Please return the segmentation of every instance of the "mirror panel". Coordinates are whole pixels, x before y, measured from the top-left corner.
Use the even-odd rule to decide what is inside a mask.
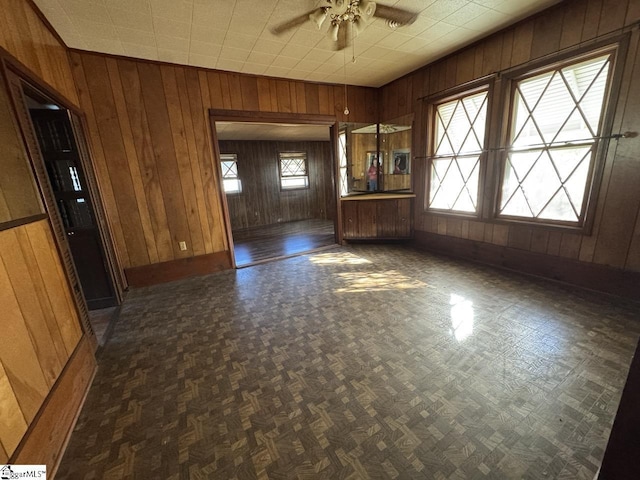
[[[340,183],[342,196],[351,194],[398,191],[411,191],[412,153],[412,114],[404,117],[380,124],[343,123],[340,127]]]

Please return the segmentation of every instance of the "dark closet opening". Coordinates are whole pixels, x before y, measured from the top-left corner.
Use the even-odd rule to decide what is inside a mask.
[[[92,199],[83,167],[70,116],[69,111],[31,88],[24,86],[25,101],[27,105],[56,205],[66,236],[82,290],[90,311],[115,306],[119,303],[109,269]]]

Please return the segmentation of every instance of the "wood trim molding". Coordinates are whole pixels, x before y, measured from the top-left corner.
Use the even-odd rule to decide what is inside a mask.
[[[46,219],[48,218],[48,215],[45,213],[35,215],[21,218],[0,223],[0,231],[6,230],[14,228],[31,223]]]
[[[133,287],[140,287],[153,285],[211,273],[232,268],[231,259],[231,254],[229,250],[210,254],[186,258],[165,262],[125,269],[125,273],[129,285]]]
[[[23,439],[9,461],[16,464],[46,464],[49,476],[53,479],[83,405],[94,377],[97,367],[93,351],[92,342],[85,334],[80,340],[75,350]]]
[[[83,114],[78,105],[72,101],[54,87],[46,82],[43,78],[21,62],[5,49],[0,46],[0,59],[4,64],[5,72],[9,71],[15,74],[25,82],[33,89],[38,91],[42,94],[61,106],[79,115]]]
[[[606,266],[578,261],[561,257],[548,255],[476,241],[421,231],[415,231],[414,247],[507,269],[605,293],[640,301],[640,273],[618,269]]]
[[[294,113],[268,112],[236,110],[215,109],[209,109],[209,114],[213,121],[257,122],[276,123],[313,124],[327,125],[332,126],[336,124],[336,117],[329,115]]]

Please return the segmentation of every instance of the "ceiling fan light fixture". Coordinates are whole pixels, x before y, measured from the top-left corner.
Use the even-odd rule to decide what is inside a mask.
[[[365,21],[369,21],[375,13],[376,9],[376,3],[372,1],[366,0],[361,0],[359,4],[359,10],[361,19],[362,17]]]
[[[348,0],[328,0],[331,5],[332,14],[339,15],[341,15],[345,13],[349,7],[352,1]]]
[[[309,15],[309,20],[317,26],[318,30],[320,30],[324,22],[327,17],[327,8],[323,7],[316,10]]]
[[[339,25],[338,23],[334,22],[332,22],[330,27],[328,33],[329,38],[333,41],[336,42],[338,41]]]

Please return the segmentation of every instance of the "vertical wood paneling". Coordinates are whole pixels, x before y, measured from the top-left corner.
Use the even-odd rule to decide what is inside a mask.
[[[583,41],[592,39],[596,37],[599,23],[602,17],[602,0],[585,0],[587,3],[587,8],[584,21],[581,40]]]
[[[130,160],[129,164],[131,176],[135,191],[135,196],[145,241],[151,263],[159,260],[154,231],[148,206],[148,199],[140,167],[140,156],[150,155],[148,148],[144,148],[143,141],[139,155],[135,145],[141,145],[141,142],[136,142],[131,124],[131,120],[129,116],[117,60],[107,58],[107,66],[112,87],[116,109],[122,132],[126,154]],[[129,77],[127,84],[130,97],[139,99],[140,84],[137,80],[137,71],[134,70],[134,78]],[[138,136],[144,131],[140,115],[134,112],[133,119],[141,127],[135,131]],[[143,165],[150,163],[143,161]]]
[[[3,347],[0,352],[0,440],[5,453],[11,455],[37,413],[80,339],[81,335],[79,319],[73,306],[68,284],[58,257],[48,222],[42,221],[0,232],[0,304],[2,308],[2,325]]]
[[[57,351],[53,339],[60,337],[59,327],[56,323],[53,335],[49,330],[46,316],[39,301],[39,297],[29,267],[33,267],[25,258],[18,237],[12,229],[2,234],[2,241],[0,247],[3,251],[9,253],[2,256],[7,271],[11,272],[10,283],[19,306],[28,332],[34,348],[48,388],[52,387],[68,358],[65,351]]]
[[[167,104],[169,100],[163,87],[161,71],[159,66],[148,63],[140,63],[138,67],[142,96],[152,142],[155,164],[157,169],[164,202],[171,239],[171,245],[174,258],[189,256],[187,252],[179,250],[178,241],[186,241],[188,246],[192,244],[189,228],[186,219],[186,210],[173,139]]]
[[[560,42],[560,48],[564,48],[578,44],[581,40],[587,5],[587,2],[582,2],[572,1],[574,2],[569,2],[564,10],[563,23]]]
[[[329,142],[279,142],[257,141],[219,141],[221,153],[235,153],[238,157],[238,169],[243,188],[243,193],[228,195],[227,200],[232,228],[237,229],[314,218],[333,219],[333,203],[331,191],[331,155]],[[307,159],[310,188],[297,190],[285,191],[280,190],[278,171],[279,151],[301,151],[307,153]]]
[[[531,51],[533,40],[534,26],[534,22],[530,21],[518,25],[514,30],[514,40],[512,52],[512,65],[519,65],[528,61],[531,59]],[[486,45],[485,49],[490,46]]]
[[[26,431],[28,426],[9,379],[1,362],[0,363],[0,411],[3,413],[0,416],[0,441],[5,459],[14,452]]]
[[[59,321],[55,316],[55,313],[48,295],[45,282],[49,280],[42,273],[38,265],[36,257],[26,228],[17,228],[13,230],[17,237],[20,245],[21,252],[30,275],[36,295],[32,299],[37,297],[50,336],[49,340],[55,348],[58,357],[63,365],[69,355],[62,337]]]
[[[38,75],[41,79],[63,95],[75,105],[79,103],[74,82],[68,55],[66,49],[48,29],[32,9],[29,3],[22,0],[3,0],[0,10],[0,45],[27,67]]]
[[[114,234],[123,268],[222,251],[228,248],[224,227],[217,166],[213,161],[208,110],[214,108],[288,113],[343,114],[337,105],[342,102],[341,87],[204,70],[187,67],[162,66],[148,62],[112,58],[97,54],[74,52],[72,56],[80,92],[82,108],[87,112],[92,143],[96,154],[96,169],[102,191],[106,191],[105,202],[110,224],[114,226]],[[377,121],[377,98],[375,89],[351,87],[349,121]],[[406,109],[410,109],[411,80],[403,83],[409,93],[403,96]],[[178,249],[178,241],[187,241],[188,249],[185,253]]]
[[[167,101],[167,110],[170,129],[173,139],[173,147],[176,160],[175,164],[181,187],[182,197],[176,200],[183,205],[189,234],[188,238],[182,238],[187,244],[188,250],[194,255],[205,255],[204,243],[193,181],[190,158],[185,135],[185,131],[176,78],[174,67],[162,66],[161,68],[164,91]],[[180,211],[175,214],[180,217]]]
[[[26,326],[24,316],[21,310],[10,282],[9,273],[4,264],[0,264],[0,303],[3,313],[3,347],[0,353],[0,362],[3,366],[21,410],[27,422],[31,422],[39,409],[47,394],[49,389]]]
[[[126,244],[126,249],[131,265],[141,265],[149,262],[149,256],[144,240],[144,235],[135,197],[135,192],[129,170],[129,160],[126,155],[121,127],[117,118],[112,89],[106,67],[105,57],[88,55],[83,58],[83,66],[90,73],[85,76],[91,99],[102,146],[105,151],[105,155],[108,177],[105,181],[110,181],[113,190],[123,234]]]
[[[532,45],[531,52],[531,57],[535,59],[559,50],[562,31],[563,16],[558,14],[555,8],[536,18],[534,25],[534,30],[533,34],[535,40]]]
[[[122,113],[122,125],[126,126],[130,121],[132,136],[127,138],[125,129],[123,140],[127,142],[132,142],[129,148],[134,147],[136,155],[128,157],[136,201],[138,205],[143,229],[143,233],[149,230],[145,220],[149,217],[155,248],[149,249],[149,259],[157,257],[159,261],[168,261],[173,259],[173,249],[161,184],[153,148],[153,144],[143,100],[141,84],[136,62],[118,60],[117,64],[123,86],[128,85],[124,92],[124,97],[126,113]],[[120,85],[118,81],[114,78],[115,85],[114,92],[118,91]],[[138,175],[138,170],[141,183],[137,183]]]
[[[211,231],[207,210],[207,204],[204,196],[203,177],[201,167],[200,155],[198,149],[190,106],[189,95],[187,89],[185,72],[185,68],[179,68],[176,72],[178,90],[179,94],[185,133],[191,170],[199,216],[204,245],[204,252],[211,253],[214,251],[212,242]]]

